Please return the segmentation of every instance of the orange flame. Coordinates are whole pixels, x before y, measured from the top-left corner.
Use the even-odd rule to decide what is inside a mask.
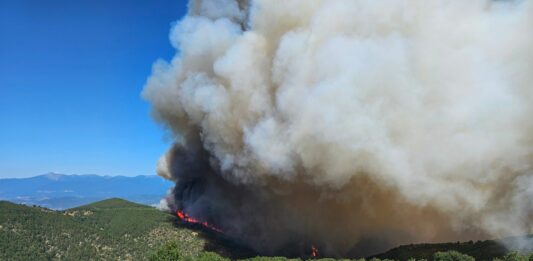
[[[314,246],[314,244],[311,248],[311,253],[312,257],[317,257],[319,252],[317,247]]]
[[[178,210],[176,213],[179,219],[185,222],[193,224],[198,224],[204,227],[217,232],[222,233],[224,232],[220,229],[212,225],[205,221],[201,221],[188,215],[187,213]]]

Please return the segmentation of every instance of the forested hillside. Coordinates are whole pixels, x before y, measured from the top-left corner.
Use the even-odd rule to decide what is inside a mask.
[[[204,229],[199,225],[183,223],[174,216],[151,207],[134,203],[120,199],[111,199],[64,211],[55,211],[40,207],[31,207],[0,201],[0,260],[151,260],[158,261],[181,260],[199,261],[216,260],[233,260],[240,259],[269,261],[298,260],[302,259],[288,259],[284,257],[257,257],[253,251],[231,240],[220,233]],[[402,246],[366,260],[417,260],[451,261],[458,260],[485,260],[528,261],[533,260],[533,255],[529,256],[511,253],[496,241],[488,241],[438,244],[425,244]],[[310,254],[303,259],[315,259],[322,258],[318,253],[315,258]]]
[[[138,260],[147,259],[158,248],[170,240],[177,240],[186,241],[191,252],[200,251],[203,246],[203,240],[198,237],[191,236],[192,230],[173,227],[172,216],[154,208],[129,202],[121,199],[111,199],[82,207],[60,212],[38,207],[29,207],[2,201],[0,205],[0,260],[46,260],[55,259],[78,260],[96,259],[117,260]]]

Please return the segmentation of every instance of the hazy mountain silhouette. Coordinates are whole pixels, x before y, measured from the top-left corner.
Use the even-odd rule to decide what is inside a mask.
[[[0,200],[7,200],[13,202],[31,205],[38,205],[54,209],[64,209],[78,206],[108,198],[119,197],[135,202],[150,205],[157,204],[167,191],[173,184],[155,175],[149,176],[137,176],[133,177],[117,176],[81,175],[67,175],[54,173],[51,173],[28,178],[18,178],[0,179]]]

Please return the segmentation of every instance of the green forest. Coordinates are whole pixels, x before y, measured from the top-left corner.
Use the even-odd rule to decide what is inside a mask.
[[[129,202],[121,199],[111,199],[64,211],[54,211],[39,207],[29,207],[6,202],[0,202],[0,260],[119,260],[146,260],[157,249],[173,239],[187,243],[189,251],[196,253],[201,250],[203,241],[191,235],[192,230],[176,228],[171,221],[172,216],[154,208]]]
[[[130,202],[120,199],[109,199],[77,208],[61,211],[55,211],[36,206],[32,207],[0,201],[0,260],[148,260],[159,261],[182,260],[198,261],[217,260],[236,260],[265,261],[300,260],[281,257],[256,257],[252,251],[244,247],[233,244],[228,240],[198,228],[182,225],[174,216],[151,207]],[[438,244],[425,244],[401,246],[379,255],[365,259],[374,261],[383,260],[471,261],[476,260],[529,261],[533,260],[533,254],[528,255],[510,252],[494,241],[486,241]],[[336,260],[334,259],[314,259],[318,260]]]

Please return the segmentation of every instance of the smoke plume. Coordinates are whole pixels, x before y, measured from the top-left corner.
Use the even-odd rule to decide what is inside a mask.
[[[195,218],[215,224],[229,236],[247,244],[262,254],[291,254],[295,251],[310,251],[312,243],[328,256],[365,255],[402,243],[473,239],[533,233],[533,1],[459,0],[283,0],[191,0],[187,15],[174,25],[170,37],[177,52],[171,62],[157,61],[142,95],[152,104],[154,118],[170,129],[176,142],[157,164],[158,174],[177,183],[166,201],[172,210],[183,210]]]

